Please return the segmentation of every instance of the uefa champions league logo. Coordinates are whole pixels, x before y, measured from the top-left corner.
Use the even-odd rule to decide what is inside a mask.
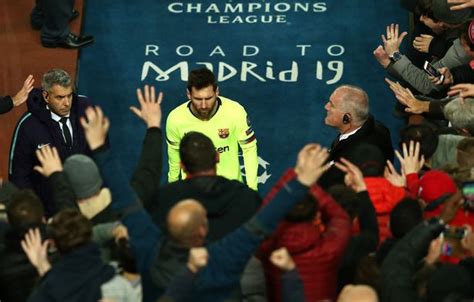
[[[259,156],[258,157],[258,166],[259,164],[258,173],[258,184],[265,184],[272,174],[268,174],[268,168],[266,167],[270,166],[270,163],[269,163]],[[245,172],[244,165],[240,165],[241,172],[242,176],[245,176]],[[239,153],[239,157],[240,159],[243,155]]]

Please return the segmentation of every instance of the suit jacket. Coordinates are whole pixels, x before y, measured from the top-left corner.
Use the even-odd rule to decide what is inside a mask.
[[[385,160],[393,161],[394,153],[389,129],[384,125],[378,121],[377,122],[371,114],[367,120],[358,131],[346,139],[341,141],[337,137],[331,145],[329,161],[337,161],[342,157],[347,158],[351,151],[358,145],[364,143],[377,146],[383,153]],[[321,178],[319,181],[319,185],[326,189],[335,184],[344,184],[344,173],[334,166],[332,166]],[[386,165],[383,161],[382,165]]]

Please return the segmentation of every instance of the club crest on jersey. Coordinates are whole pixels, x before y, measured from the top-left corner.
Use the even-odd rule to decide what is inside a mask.
[[[225,128],[221,129],[218,129],[218,134],[220,138],[224,139],[228,137],[229,135],[229,128]]]

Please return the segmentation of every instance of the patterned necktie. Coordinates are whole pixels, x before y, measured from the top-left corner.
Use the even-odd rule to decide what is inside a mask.
[[[60,120],[61,125],[62,123],[62,130],[66,145],[69,149],[72,147],[72,138],[71,133],[68,126],[67,125],[68,118],[67,117],[63,117]]]

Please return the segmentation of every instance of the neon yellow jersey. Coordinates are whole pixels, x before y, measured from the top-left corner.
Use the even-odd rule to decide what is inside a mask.
[[[181,177],[184,178],[184,173],[180,169],[179,145],[182,138],[188,132],[194,131],[202,133],[210,138],[213,142],[217,152],[220,154],[220,160],[217,166],[217,174],[227,178],[242,181],[242,178],[238,155],[239,149],[239,145],[242,150],[247,184],[252,189],[257,190],[257,172],[258,168],[257,141],[253,130],[248,119],[245,109],[238,103],[224,97],[219,96],[217,101],[219,105],[218,109],[212,118],[206,121],[201,120],[193,115],[190,109],[190,101],[179,106],[170,112],[166,124],[166,133],[168,149],[169,166],[168,181],[171,182],[178,180],[181,172]]]

